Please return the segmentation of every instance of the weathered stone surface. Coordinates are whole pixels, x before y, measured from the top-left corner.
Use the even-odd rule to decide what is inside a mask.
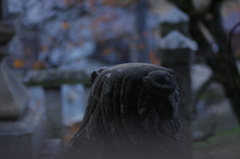
[[[3,60],[0,64],[0,112],[0,119],[18,118],[22,113],[26,107],[26,104],[29,98],[29,95],[27,90],[23,84],[18,80],[12,72],[8,65],[7,66],[6,60]]]
[[[76,159],[80,158],[89,159],[153,159],[157,158],[166,159],[186,159],[186,152],[181,142],[183,137],[181,121],[178,118],[179,90],[177,85],[174,71],[163,67],[149,64],[133,63],[119,65],[107,68],[101,68],[93,72],[91,76],[93,84],[83,122],[78,132],[72,140],[59,155],[59,159]]]
[[[40,151],[43,142],[45,138],[46,130],[46,122],[43,109],[37,110],[37,111],[33,109],[28,108],[27,110],[19,120],[15,121],[0,121],[0,154],[1,158],[6,159],[36,159]]]

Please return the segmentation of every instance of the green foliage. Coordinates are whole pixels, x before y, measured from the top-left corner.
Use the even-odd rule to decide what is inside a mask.
[[[206,141],[202,141],[194,143],[194,146],[197,147],[201,147],[212,146],[216,144],[222,139],[225,138],[223,139],[232,138],[236,138],[236,140],[239,140],[240,136],[240,127],[235,127],[237,128],[233,128],[228,130],[221,131],[217,133],[212,137],[208,138]]]
[[[222,93],[218,91],[215,91],[211,90],[213,91],[208,91],[203,93],[200,95],[200,99],[207,100],[213,100],[222,99],[223,97]]]

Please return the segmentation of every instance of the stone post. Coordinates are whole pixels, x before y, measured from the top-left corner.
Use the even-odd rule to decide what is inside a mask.
[[[160,33],[162,38],[160,42],[160,47],[158,55],[162,66],[173,69],[176,74],[177,80],[180,90],[180,100],[181,98],[179,113],[180,118],[182,122],[185,136],[185,145],[191,152],[192,148],[191,125],[192,103],[191,83],[190,76],[190,65],[193,53],[192,49],[194,44],[190,38],[188,38],[189,33],[188,32],[188,22],[189,20],[187,15],[176,8],[173,8],[163,17],[162,22],[160,27],[161,29]],[[189,153],[189,158],[192,158],[191,153]]]
[[[61,94],[61,90],[60,86],[55,86],[57,87],[46,87],[44,88],[45,92],[46,104],[46,115],[48,120],[48,124],[49,128],[48,137],[54,139],[54,138],[58,138],[63,139],[63,130],[62,113]]]

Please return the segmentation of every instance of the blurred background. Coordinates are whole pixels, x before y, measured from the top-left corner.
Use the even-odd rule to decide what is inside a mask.
[[[87,103],[89,93],[91,89],[90,73],[100,67],[132,62],[150,63],[174,69],[176,73],[178,82],[181,92],[180,116],[186,131],[186,145],[192,151],[191,158],[198,159],[240,159],[240,153],[240,53],[240,27],[236,27],[229,38],[230,32],[240,20],[240,6],[238,0],[20,0],[0,0],[0,87],[0,102],[3,101],[0,107],[0,124],[20,122],[26,115],[26,108],[41,113],[36,125],[43,124],[43,126],[36,131],[43,132],[37,139],[52,141],[57,138],[59,142],[51,142],[53,146],[65,144],[69,142],[81,124]],[[43,143],[34,149],[33,158],[43,158],[50,153],[42,153],[43,149],[49,149],[49,145]],[[2,132],[9,132],[10,126],[6,126]],[[5,106],[11,103],[11,107]]]

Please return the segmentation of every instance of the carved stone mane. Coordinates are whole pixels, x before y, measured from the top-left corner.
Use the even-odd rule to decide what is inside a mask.
[[[87,109],[82,124],[80,128],[71,141],[60,154],[59,158],[66,159],[158,159],[178,159],[185,158],[185,150],[181,143],[182,137],[182,126],[181,122],[178,118],[179,90],[177,85],[174,71],[166,68],[149,64],[133,63],[119,65],[108,68],[101,68],[93,72],[91,81],[93,82],[92,90],[89,97]]]

